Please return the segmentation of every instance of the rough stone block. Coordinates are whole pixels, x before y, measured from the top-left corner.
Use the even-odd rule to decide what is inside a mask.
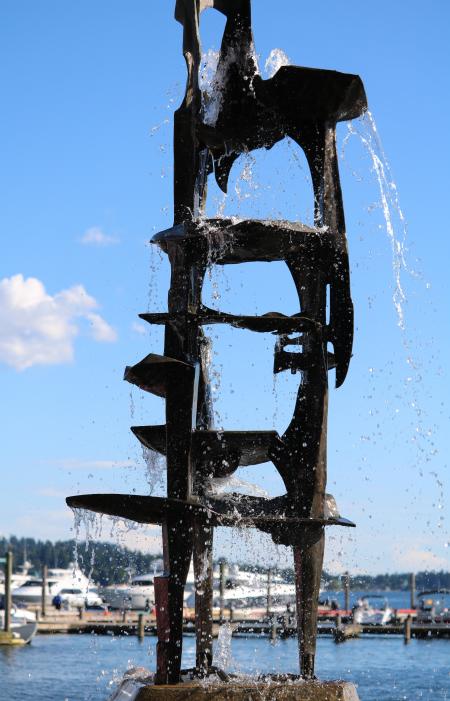
[[[228,682],[209,681],[205,682],[187,682],[176,685],[156,686],[152,684],[140,684],[130,680],[125,680],[111,701],[141,701],[360,701],[354,685],[348,682],[338,681],[321,682],[317,681],[266,681],[250,680],[235,680]]]

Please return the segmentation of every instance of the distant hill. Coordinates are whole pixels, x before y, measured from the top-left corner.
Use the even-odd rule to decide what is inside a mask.
[[[88,546],[84,543],[77,545],[79,567],[88,575],[92,569],[91,577],[93,581],[104,585],[129,581],[130,574],[140,574],[153,571],[154,563],[161,559],[161,555],[150,555],[137,550],[131,550],[108,542],[97,542]],[[15,567],[23,563],[25,555],[36,571],[40,572],[43,565],[66,568],[75,560],[75,540],[53,542],[36,540],[32,538],[18,538],[12,535],[10,539],[0,538],[0,557],[10,547],[13,552]],[[395,574],[359,575],[351,578],[351,589],[370,591],[409,590],[410,573],[393,573]],[[440,588],[450,589],[450,572],[433,572],[424,571],[416,573],[416,591]],[[323,572],[322,582],[327,590],[336,591],[342,589],[342,577]],[[293,581],[293,569],[287,569],[282,571],[288,580]],[[252,570],[264,571],[264,568],[238,563]]]

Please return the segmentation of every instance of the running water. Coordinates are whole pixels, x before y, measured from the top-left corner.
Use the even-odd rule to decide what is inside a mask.
[[[398,190],[385,154],[373,114],[369,111],[361,118],[348,123],[348,132],[343,141],[341,157],[345,160],[345,150],[350,138],[357,136],[369,156],[380,194],[380,204],[391,249],[394,286],[392,298],[397,318],[397,324],[401,331],[401,342],[404,350],[407,373],[404,379],[404,395],[408,411],[412,413],[413,419],[410,426],[410,442],[414,447],[414,454],[410,463],[421,478],[428,474],[434,481],[436,493],[434,506],[439,512],[437,527],[442,532],[444,521],[442,513],[444,498],[441,480],[436,468],[430,469],[435,463],[438,453],[435,443],[436,427],[429,424],[425,406],[423,376],[427,371],[426,363],[430,361],[420,353],[419,339],[417,330],[409,328],[405,312],[408,297],[405,290],[409,281],[415,279],[423,282],[423,290],[431,288],[430,284],[423,280],[423,274],[412,268],[408,260],[407,235],[407,223],[400,204]],[[439,349],[434,347],[432,356],[434,366],[439,366]],[[375,373],[372,367],[369,372]],[[432,369],[429,364],[428,372]]]
[[[166,482],[166,475],[167,471],[166,466],[166,458],[155,451],[144,446],[142,446],[142,456],[146,465],[146,477],[149,489],[149,495],[155,495],[159,492],[164,495],[164,489]]]
[[[79,545],[81,541],[81,527],[84,526],[85,535],[84,542],[87,556],[89,561],[87,578],[89,587],[91,581],[95,563],[95,545],[100,539],[102,534],[103,520],[103,514],[98,514],[91,511],[79,508],[72,508],[74,519],[74,575],[77,570],[83,570],[84,558],[81,556],[81,567],[79,560],[80,560]]]
[[[358,136],[370,157],[379,188],[381,205],[386,226],[386,232],[390,241],[392,256],[392,262],[394,277],[393,303],[397,314],[398,324],[401,329],[405,329],[404,305],[406,300],[402,279],[402,271],[409,272],[405,260],[407,230],[405,218],[399,202],[398,191],[390,169],[389,163],[383,149],[374,118],[371,112],[367,111],[362,118],[348,122],[348,133],[343,142],[342,149],[342,158],[345,158],[345,148],[351,136]],[[396,218],[398,222],[398,228],[395,223]]]
[[[216,667],[225,671],[231,667],[233,663],[232,653],[231,649],[232,637],[234,627],[232,623],[226,622],[220,626],[218,634],[217,646],[214,655],[214,662]]]

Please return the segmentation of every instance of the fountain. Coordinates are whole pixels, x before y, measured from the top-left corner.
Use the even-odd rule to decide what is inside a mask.
[[[166,425],[131,427],[141,444],[167,457],[167,498],[121,494],[80,495],[67,498],[68,505],[162,527],[165,575],[155,579],[158,642],[156,673],[152,682],[141,689],[137,699],[170,698],[178,698],[212,698],[254,698],[248,684],[228,679],[227,692],[200,681],[210,677],[223,680],[225,675],[213,665],[212,634],[212,560],[214,527],[221,526],[255,528],[271,535],[274,542],[292,547],[295,568],[300,677],[251,682],[257,698],[316,699],[358,698],[353,686],[336,682],[321,684],[314,680],[317,622],[317,606],[323,559],[325,526],[355,526],[340,516],[332,496],[326,493],[326,460],[328,371],[335,368],[337,388],[344,383],[352,353],[353,317],[344,215],[336,149],[336,123],[358,117],[368,108],[363,85],[358,76],[331,71],[284,65],[267,81],[261,78],[253,45],[250,0],[177,0],[175,17],[183,26],[183,48],[188,74],[186,94],[174,117],[174,225],[151,239],[168,257],[172,268],[167,313],[141,314],[145,322],[165,325],[164,355],[151,354],[125,371],[125,380],[166,400]],[[283,436],[274,431],[243,430],[239,431],[214,430],[206,362],[204,325],[229,324],[238,328],[275,334],[274,371],[301,374],[294,414]],[[220,188],[225,192],[232,164],[242,154],[263,147],[268,148],[288,136],[303,149],[310,168],[314,191],[315,222],[312,228],[297,222],[204,218],[208,176],[213,173]],[[299,312],[291,316],[271,311],[261,316],[232,315],[209,308],[202,303],[202,283],[209,266],[284,260],[292,276],[299,298]],[[273,499],[232,493],[213,497],[207,488],[211,479],[231,475],[238,467],[272,461],[282,477],[287,494]],[[200,91],[200,13],[207,8],[215,8],[227,17],[212,94]],[[196,581],[196,666],[188,672],[181,672],[183,591],[192,556]]]

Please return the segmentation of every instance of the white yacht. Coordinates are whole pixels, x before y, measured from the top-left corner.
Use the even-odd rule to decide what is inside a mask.
[[[155,603],[154,590],[154,578],[162,575],[162,561],[156,561],[153,573],[132,576],[129,584],[122,584],[110,585],[100,588],[99,592],[105,602],[111,609],[124,610],[135,610],[148,611],[153,609]],[[194,576],[192,564],[188,574],[185,590],[185,601],[194,589]]]
[[[225,595],[224,599],[226,607],[230,605],[234,608],[260,608],[266,610],[267,594],[267,574],[243,570],[237,565],[230,565],[225,572]],[[129,584],[111,585],[101,588],[99,592],[105,602],[111,609],[125,610],[151,610],[154,606],[154,577],[162,574],[156,570],[152,573],[134,576]],[[288,604],[293,605],[295,601],[295,586],[284,583],[280,576],[273,574],[272,579],[272,589],[273,611],[285,611]],[[184,591],[184,603],[187,608],[193,608],[195,604],[195,582],[193,566],[191,562]],[[214,606],[219,606],[220,570],[217,566],[213,571]]]
[[[90,585],[88,578],[83,574],[81,570],[73,565],[69,565],[68,569],[56,568],[49,568],[47,573],[46,604],[51,605],[54,596],[59,593],[64,589],[70,589],[75,587],[87,592]],[[40,605],[42,598],[42,578],[38,577],[33,577],[27,579],[24,583],[12,590],[13,603],[26,606],[31,605]]]
[[[105,602],[111,609],[126,610],[145,610],[150,611],[154,606],[154,588],[153,581],[156,574],[143,574],[132,578],[130,584],[110,585],[99,589],[99,592]]]
[[[239,584],[225,589],[223,596],[223,602],[225,610],[231,609],[240,615],[245,616],[251,615],[258,617],[265,615],[267,608],[267,584],[260,583],[256,585]],[[295,611],[295,586],[291,584],[277,582],[271,584],[271,592],[270,613],[285,613],[288,609]],[[220,607],[220,591],[214,586],[213,597],[213,608],[216,609]],[[194,608],[195,604],[195,590],[188,597],[185,603],[188,608]]]

